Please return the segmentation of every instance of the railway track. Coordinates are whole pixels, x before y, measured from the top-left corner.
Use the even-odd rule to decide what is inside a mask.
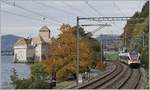
[[[114,63],[116,66],[116,68],[110,72],[106,74],[101,76],[95,80],[86,84],[82,85],[76,88],[81,89],[100,89],[98,88],[103,89],[135,89],[139,87],[139,82],[141,78],[141,74],[140,69],[132,69],[128,67],[129,66],[125,64],[120,62],[116,62]]]
[[[137,89],[139,86],[139,81],[140,83],[142,73],[141,73],[140,69],[131,69],[131,71],[130,75],[123,85],[118,88],[125,89]]]
[[[110,72],[102,76],[96,80],[85,85],[79,86],[78,89],[93,89],[100,88],[98,87],[107,83],[107,82],[115,77],[120,73],[121,73],[121,72],[123,68],[123,64],[118,62],[115,62],[116,68]]]

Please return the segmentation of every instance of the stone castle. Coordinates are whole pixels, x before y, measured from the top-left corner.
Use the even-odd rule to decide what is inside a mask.
[[[22,38],[18,39],[14,46],[14,58],[15,62],[38,62],[42,60],[44,60],[48,58],[48,54],[49,46],[51,42],[50,34],[50,30],[47,26],[43,26],[39,31],[39,33],[36,37],[30,38]]]

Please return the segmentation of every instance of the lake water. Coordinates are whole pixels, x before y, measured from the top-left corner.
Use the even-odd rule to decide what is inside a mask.
[[[18,74],[20,78],[28,78],[30,74],[30,66],[26,64],[20,63],[13,63],[13,56],[2,56],[1,59],[1,88],[4,89],[11,89],[14,87],[9,83],[11,82],[10,75],[12,75],[12,68],[15,68],[17,72],[17,74]]]

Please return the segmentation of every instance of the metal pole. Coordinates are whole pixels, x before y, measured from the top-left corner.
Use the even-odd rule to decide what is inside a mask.
[[[144,46],[144,31],[143,33],[143,48]]]
[[[125,33],[125,43],[124,44],[126,48],[126,31]]]
[[[79,79],[79,58],[80,60],[79,56],[80,58],[79,53],[80,55],[79,46],[80,48],[79,43],[80,45],[79,40],[79,17],[77,15],[77,31],[76,29],[77,37],[77,41],[76,42],[77,46],[76,44],[77,48],[76,46],[77,50],[77,57],[76,66],[77,70],[76,68],[76,74],[77,82],[76,82],[78,87],[79,83],[78,84]]]
[[[101,45],[101,65],[102,63],[103,56],[102,53],[102,47],[103,49],[102,44],[102,40],[100,41]]]

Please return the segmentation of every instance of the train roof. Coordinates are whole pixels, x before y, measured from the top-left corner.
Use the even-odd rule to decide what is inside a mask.
[[[128,53],[119,53],[119,56],[128,56]]]

